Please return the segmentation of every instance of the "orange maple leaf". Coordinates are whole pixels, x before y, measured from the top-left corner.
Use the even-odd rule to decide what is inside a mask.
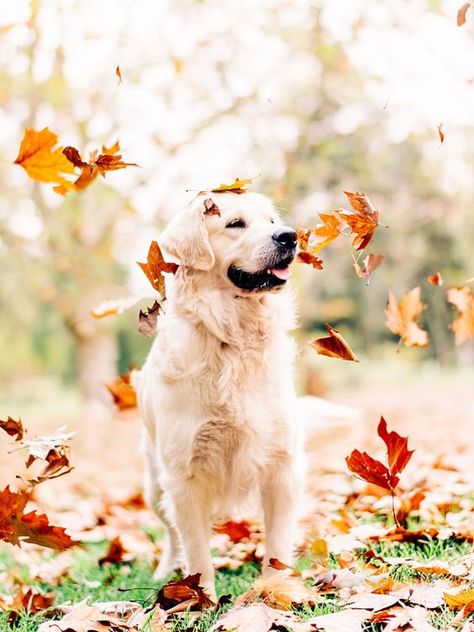
[[[49,525],[47,517],[34,511],[25,514],[24,509],[30,497],[30,493],[13,493],[7,486],[0,494],[0,539],[19,546],[23,541],[58,550],[63,550],[77,544],[66,532],[63,528]]]
[[[114,404],[121,410],[137,407],[137,401],[135,390],[131,384],[130,378],[130,374],[123,374],[117,378],[114,382],[106,385],[113,398]]]
[[[179,266],[177,264],[169,262],[165,262],[160,247],[156,241],[152,241],[148,253],[146,263],[138,262],[138,264],[145,274],[153,287],[159,292],[162,300],[166,299],[165,282],[163,273],[170,273],[174,274],[177,270]]]
[[[474,336],[474,296],[472,290],[468,287],[464,287],[456,288],[454,287],[447,290],[447,300],[458,309],[460,313],[452,323],[451,327],[454,332],[456,344],[459,345],[465,342]]]
[[[399,335],[405,344],[410,347],[424,347],[428,345],[428,334],[415,322],[418,316],[422,313],[424,306],[420,299],[420,287],[418,286],[412,290],[404,294],[399,304],[391,291],[389,294],[389,300],[387,308],[385,311],[387,319],[385,324],[394,334]]]
[[[40,131],[36,131],[32,129],[26,129],[23,139],[21,143],[19,153],[14,163],[22,166],[30,177],[37,181],[47,183],[56,183],[66,191],[73,189],[73,183],[64,177],[64,175],[74,174],[74,166],[63,153],[62,147],[58,147],[53,149],[58,140],[57,134],[52,133],[47,127]]]
[[[343,227],[343,222],[337,213],[330,214],[322,213],[318,213],[323,223],[320,224],[314,229],[310,231],[309,244],[309,250],[312,254],[316,254],[326,247],[340,235]]]
[[[345,360],[350,361],[359,362],[359,360],[341,334],[335,329],[326,323],[325,326],[330,336],[313,340],[309,344],[316,350],[318,354]]]
[[[344,191],[352,207],[353,211],[340,210],[338,213],[351,228],[351,233],[355,234],[352,244],[358,250],[362,250],[366,248],[372,239],[378,225],[379,214],[367,196],[363,193]]]

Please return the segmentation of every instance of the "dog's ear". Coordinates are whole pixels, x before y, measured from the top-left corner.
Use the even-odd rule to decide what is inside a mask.
[[[208,271],[214,266],[215,258],[210,243],[206,223],[205,209],[203,203],[203,199],[199,198],[188,207],[182,210],[175,216],[162,234],[160,240],[160,244],[165,251],[181,265],[197,270]]]

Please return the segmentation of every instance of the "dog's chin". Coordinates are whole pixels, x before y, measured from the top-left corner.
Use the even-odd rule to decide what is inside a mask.
[[[227,274],[228,278],[234,285],[245,293],[254,292],[275,291],[279,290],[284,286],[291,275],[289,268],[289,264],[293,261],[293,255],[270,267],[268,266],[261,270],[256,272],[249,272],[240,267],[231,265],[228,269]]]

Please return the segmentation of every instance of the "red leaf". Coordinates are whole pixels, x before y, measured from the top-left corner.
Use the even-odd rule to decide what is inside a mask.
[[[385,443],[387,447],[387,453],[389,468],[392,475],[395,475],[403,471],[410,459],[414,451],[408,451],[408,437],[403,437],[394,431],[388,432],[386,420],[384,419],[382,415],[377,430],[378,434]]]
[[[326,356],[350,361],[359,362],[358,358],[354,353],[347,342],[340,333],[325,322],[325,326],[330,336],[313,340],[308,344],[311,344],[318,354]]]
[[[346,457],[346,462],[348,466],[349,470],[364,480],[368,482],[379,486],[386,490],[391,491],[395,488],[399,481],[398,476],[392,476],[386,466],[366,453],[366,452],[361,453],[359,450],[353,450],[349,457]]]
[[[251,533],[250,524],[246,521],[236,522],[232,521],[228,521],[220,525],[215,526],[214,529],[217,533],[227,534],[232,542],[237,543],[249,538]]]

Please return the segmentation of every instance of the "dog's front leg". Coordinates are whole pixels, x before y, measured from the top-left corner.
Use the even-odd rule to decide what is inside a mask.
[[[266,537],[266,550],[262,570],[263,574],[271,574],[273,570],[269,565],[269,559],[274,558],[287,565],[292,565],[298,517],[298,512],[302,483],[302,475],[299,471],[296,463],[292,463],[285,454],[281,462],[270,465],[265,474],[262,486],[262,498],[264,514]]]
[[[181,485],[174,486],[171,499],[171,503],[174,521],[179,535],[184,556],[186,575],[200,573],[200,584],[206,591],[213,601],[217,601],[215,587],[214,573],[209,542],[211,527],[209,504],[192,480],[187,480]]]

